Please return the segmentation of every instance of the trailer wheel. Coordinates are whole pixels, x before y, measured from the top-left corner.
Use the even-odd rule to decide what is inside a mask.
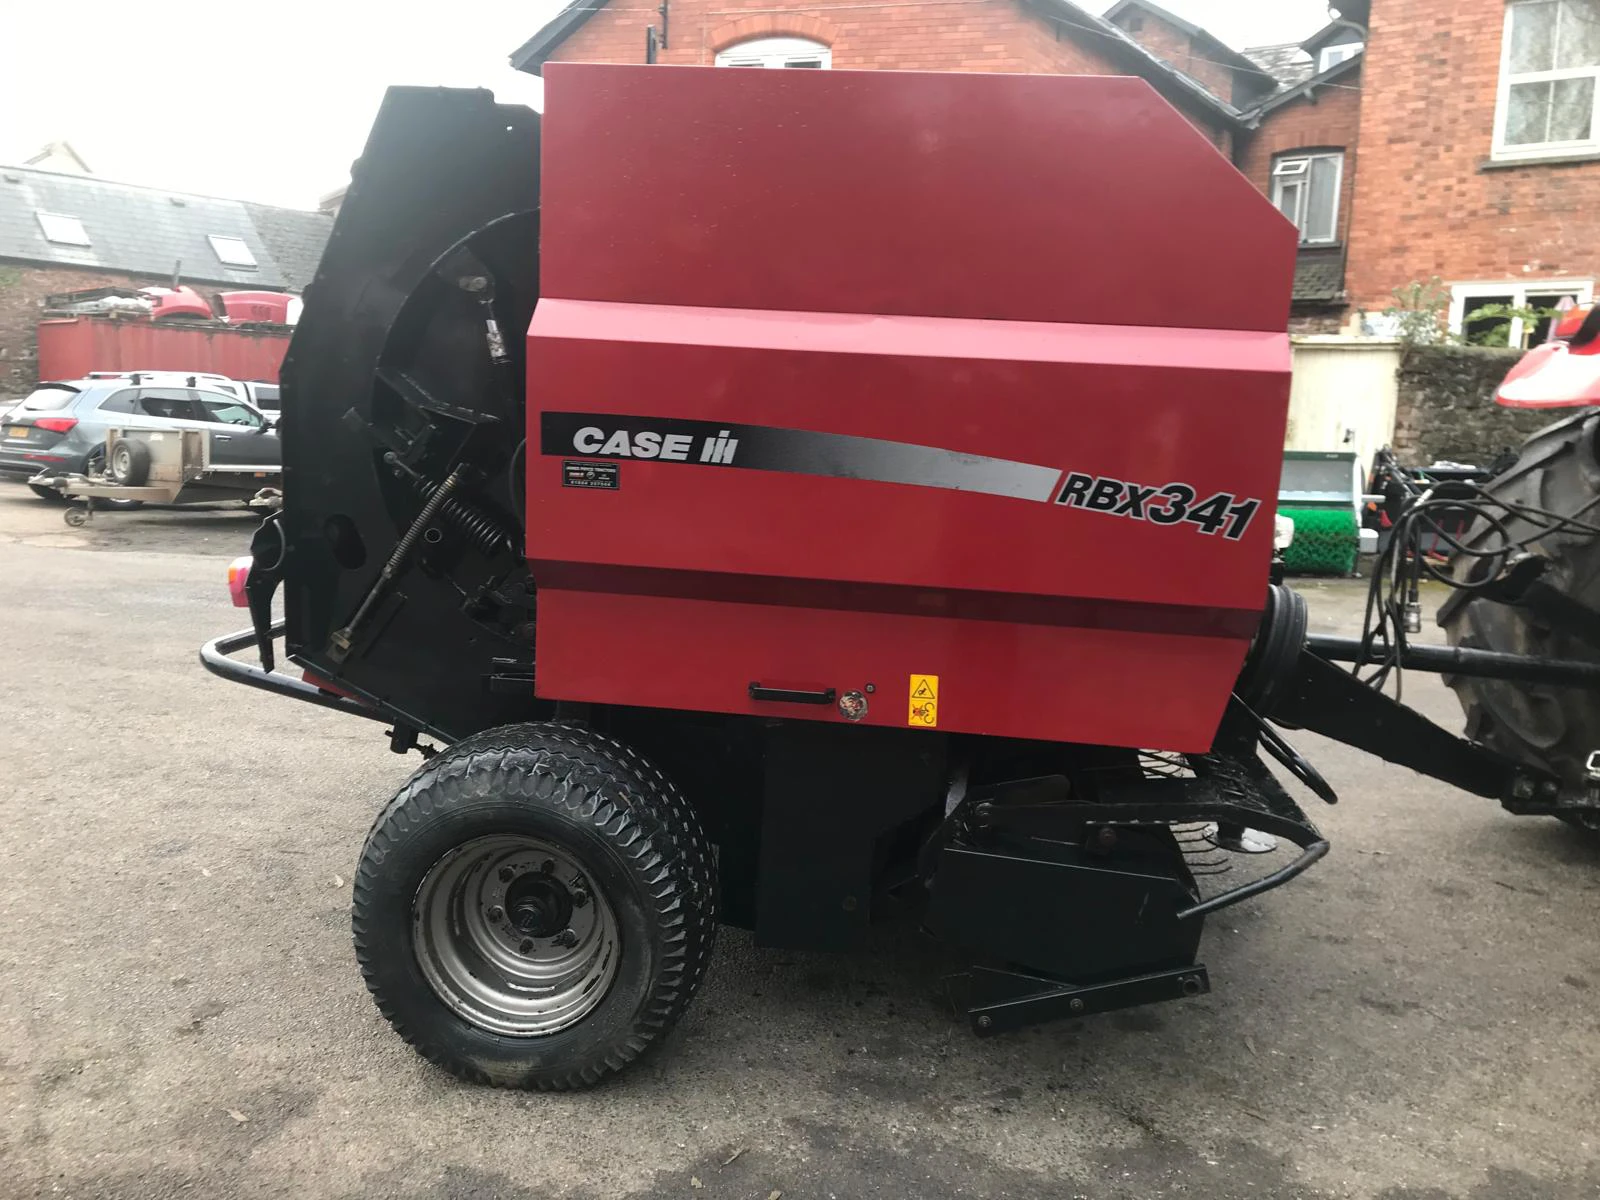
[[[715,862],[696,815],[669,781],[632,751],[583,729],[543,724],[503,727],[461,741],[423,766],[379,815],[368,837],[354,879],[353,928],[357,957],[368,988],[391,1025],[425,1057],[470,1082],[543,1090],[589,1087],[656,1047],[685,1011],[707,965],[715,927]]]
[[[112,443],[107,464],[107,471],[113,482],[121,486],[132,487],[142,486],[147,482],[151,466],[150,451],[143,442],[127,438],[118,438]]]
[[[1592,693],[1575,688],[1455,676],[1447,679],[1465,710],[1467,737],[1507,755],[1554,772],[1569,780],[1582,780],[1589,754],[1600,747],[1600,705]],[[1589,410],[1536,431],[1521,447],[1516,465],[1486,485],[1491,493],[1511,504],[1558,513],[1580,513],[1585,524],[1594,524],[1600,495],[1600,416]],[[1600,661],[1600,651],[1586,642],[1540,624],[1523,610],[1482,599],[1447,608],[1440,616],[1452,645],[1516,653]],[[1590,605],[1600,600],[1600,536],[1583,528],[1569,528],[1541,537],[1528,548],[1553,560],[1545,579],[1567,594]],[[1481,521],[1470,530],[1464,544],[1476,549],[1496,544],[1496,534]],[[1564,817],[1580,828],[1600,833],[1600,817],[1588,812]],[[1505,524],[1515,540],[1531,536],[1533,525],[1513,518]],[[1468,579],[1474,562],[1458,556],[1451,569],[1458,578]]]

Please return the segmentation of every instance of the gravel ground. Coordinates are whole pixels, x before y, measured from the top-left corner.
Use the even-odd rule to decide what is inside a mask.
[[[1201,948],[1216,989],[1209,997],[974,1041],[940,998],[939,974],[951,965],[904,936],[852,957],[771,953],[725,930],[706,984],[679,1032],[654,1062],[591,1094],[545,1098],[466,1087],[422,1062],[389,1031],[368,1000],[353,963],[347,915],[350,872],[371,817],[418,761],[389,755],[376,726],[216,681],[195,664],[200,641],[244,623],[225,598],[224,562],[244,550],[252,520],[233,512],[105,514],[79,532],[18,485],[0,484],[0,611],[6,614],[0,808],[0,1195],[96,1197],[773,1197],[1380,1197],[1391,1200],[1600,1196],[1600,850],[1550,820],[1512,818],[1489,804],[1306,734],[1296,739],[1342,793],[1341,805],[1315,813],[1335,848],[1306,878],[1213,919]],[[1360,600],[1358,584],[1307,585],[1316,626],[1350,631]],[[1439,721],[1457,726],[1455,702],[1435,681],[1409,676],[1406,696]]]

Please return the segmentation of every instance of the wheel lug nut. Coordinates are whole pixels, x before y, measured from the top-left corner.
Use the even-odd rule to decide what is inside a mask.
[[[524,954],[528,954],[534,949],[535,943],[531,938],[523,938],[519,944],[519,951]]]
[[[489,920],[494,922],[498,922],[504,917],[504,911],[499,905],[489,907],[486,914]]]
[[[499,869],[498,878],[503,882],[510,882],[513,878],[515,873],[510,866],[504,866]]]
[[[569,948],[577,944],[578,939],[575,931],[569,928],[565,930],[554,938],[555,944],[564,947]]]
[[[579,891],[572,894],[572,902],[575,908],[583,908],[589,903],[589,895],[585,892]]]
[[[539,868],[540,874],[549,875],[554,872],[555,866],[553,860],[546,859],[542,862]]]

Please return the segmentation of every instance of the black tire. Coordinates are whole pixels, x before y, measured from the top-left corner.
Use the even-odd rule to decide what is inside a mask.
[[[1582,781],[1589,753],[1600,748],[1600,701],[1584,689],[1456,676],[1447,680],[1465,709],[1467,737],[1512,757],[1549,770],[1569,781]],[[1600,413],[1589,409],[1537,432],[1523,444],[1515,465],[1486,486],[1491,493],[1511,504],[1563,514],[1582,513],[1581,520],[1600,525],[1600,459],[1595,438],[1600,434]],[[1441,618],[1451,645],[1600,662],[1600,651],[1583,640],[1543,626],[1523,610],[1483,599],[1446,608]],[[1542,537],[1528,548],[1553,560],[1544,580],[1586,604],[1600,604],[1600,535],[1569,528]],[[1465,544],[1474,549],[1491,549],[1502,543],[1498,534],[1480,520],[1470,531]],[[1457,579],[1471,580],[1475,561],[1458,554],[1450,569]],[[1535,532],[1532,523],[1514,518],[1504,522],[1513,539],[1520,540]],[[1568,820],[1582,828],[1600,831],[1600,818],[1588,813]]]
[[[111,445],[107,462],[107,473],[117,485],[131,487],[141,487],[148,481],[151,465],[150,453],[147,445],[140,441],[128,438],[118,438]]]
[[[54,503],[67,503],[67,498],[57,489],[45,487],[31,483],[27,487],[39,498]]]
[[[531,723],[491,730],[459,742],[423,766],[382,811],[367,838],[354,879],[353,930],[358,963],[381,1012],[401,1036],[431,1061],[469,1082],[541,1090],[567,1090],[592,1086],[657,1047],[685,1011],[706,968],[716,928],[715,858],[692,808],[659,771],[622,745],[578,727]],[[490,839],[533,838],[577,862],[617,929],[614,971],[593,1008],[570,1026],[540,1036],[506,1034],[461,1013],[429,979],[422,962],[424,885],[444,867]],[[482,898],[463,884],[455,895]]]

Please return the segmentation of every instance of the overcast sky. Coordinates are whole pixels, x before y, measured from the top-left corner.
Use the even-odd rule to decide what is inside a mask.
[[[146,4],[131,0],[78,0],[66,5],[0,2],[0,122],[0,162],[18,162],[48,141],[69,140],[99,176],[181,190],[304,207],[344,182],[385,86],[395,83],[490,87],[505,102],[538,103],[540,81],[509,69],[507,56],[559,7],[559,0],[468,0],[415,6],[370,0],[271,0],[261,3]],[[1235,47],[1299,40],[1326,22],[1326,0],[1164,0],[1165,7],[1207,28]],[[1089,0],[1084,6],[1103,12],[1113,0]]]

